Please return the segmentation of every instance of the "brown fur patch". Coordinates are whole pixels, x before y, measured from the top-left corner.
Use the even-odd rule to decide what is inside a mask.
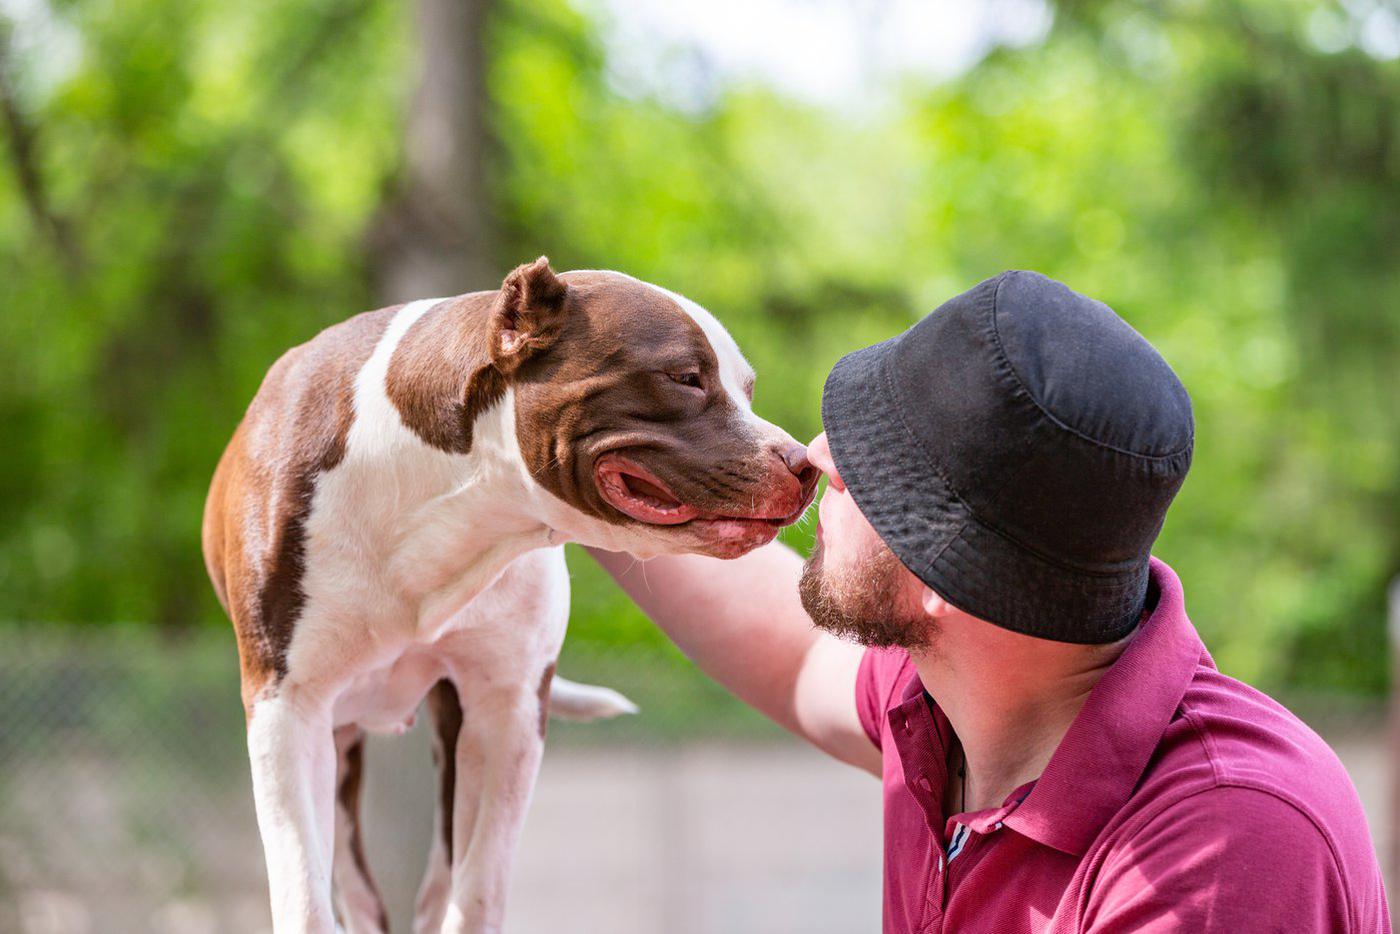
[[[219,462],[207,497],[202,533],[206,565],[219,598],[232,619],[239,644],[245,711],[268,681],[276,682],[286,673],[286,654],[295,624],[306,600],[301,581],[305,568],[305,524],[318,475],[340,464],[353,416],[354,379],[400,305],[360,315],[322,331],[316,338],[287,352],[273,365]]]
[[[391,358],[386,379],[386,393],[408,428],[427,444],[447,452],[465,454],[471,450],[473,425],[477,416],[501,398],[506,385],[503,375],[493,366],[489,352],[489,320],[498,301],[498,292],[476,292],[445,301],[424,313],[405,333]]]
[[[542,740],[546,736],[549,708],[549,693],[551,684],[556,668],[556,662],[551,662],[543,672],[537,691],[539,706],[539,714],[538,731]]]
[[[386,391],[407,426],[427,444],[447,452],[465,454],[471,450],[473,424],[478,416],[503,396],[508,379],[524,361],[548,348],[558,336],[566,289],[543,257],[513,269],[497,291],[472,293],[443,302],[423,314],[406,333],[394,352],[386,379]]]
[[[454,809],[455,783],[455,752],[463,720],[463,714],[458,693],[452,681],[444,679],[436,683],[427,696],[427,706],[433,722],[436,738],[433,752],[439,774],[439,798],[442,823],[440,830],[445,846],[448,865],[452,863],[453,836],[452,829]]]

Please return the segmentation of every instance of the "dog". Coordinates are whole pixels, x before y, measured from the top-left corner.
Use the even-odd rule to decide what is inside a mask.
[[[236,631],[257,819],[266,858],[274,927],[277,932],[385,931],[387,917],[364,858],[357,812],[365,731],[403,731],[425,698],[433,722],[440,789],[428,867],[416,904],[416,931],[498,932],[503,924],[509,871],[540,761],[548,712],[587,719],[635,709],[618,693],[553,677],[567,621],[569,589],[562,544],[571,541],[641,556],[686,552],[731,559],[770,541],[812,503],[818,474],[799,443],[752,412],[753,370],[712,314],[688,299],[617,272],[554,272],[543,257],[513,270],[499,289],[390,307],[352,317],[286,353],[272,366],[217,466],[206,503],[201,539],[208,572]]]

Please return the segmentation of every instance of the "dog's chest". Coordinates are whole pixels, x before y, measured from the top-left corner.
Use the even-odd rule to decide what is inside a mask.
[[[512,557],[545,541],[526,541],[546,530],[528,519],[523,490],[524,468],[516,441],[513,396],[510,391],[477,418],[471,451],[460,453],[435,448],[409,429],[386,391],[390,362],[405,333],[435,301],[411,302],[396,315],[355,378],[352,422],[346,436],[344,458],[333,468],[317,476],[307,528],[305,585],[308,601],[335,613],[376,617],[382,625],[410,613],[421,614],[434,595],[447,589],[466,597],[486,587]],[[456,608],[428,606],[439,613]]]
[[[472,572],[497,542],[528,529],[528,524],[501,515],[492,505],[509,495],[473,477],[467,458],[426,451],[409,451],[391,459],[353,460],[319,477],[308,529],[308,591],[316,591],[323,581],[339,589],[360,581],[387,596],[414,602]]]
[[[345,681],[335,707],[337,723],[353,722],[380,732],[404,728],[431,684],[446,676],[459,683],[478,679],[482,672],[502,684],[540,668],[539,653],[555,651],[567,613],[567,576],[560,547],[538,549],[539,527],[522,521],[489,483],[462,483],[463,464],[443,462],[447,456],[415,457],[411,454],[389,464],[351,462],[324,475],[317,489],[307,543],[306,606],[292,647],[291,662],[305,674],[326,665]]]
[[[342,461],[317,477],[305,531],[304,605],[288,653],[288,673],[299,680],[336,684],[335,720],[379,730],[402,728],[434,681],[447,676],[462,690],[478,685],[522,686],[557,654],[567,617],[568,585],[561,548],[549,546],[549,529],[531,515],[526,472],[516,443],[513,396],[508,390],[494,407],[477,415],[471,451],[459,454],[432,447],[407,428],[385,391],[385,374],[396,344],[424,303],[406,307],[393,322],[355,379],[354,412]]]
[[[569,584],[561,547],[532,551],[512,561],[491,585],[452,613],[437,636],[425,640],[379,635],[376,662],[351,676],[337,699],[333,713],[337,724],[354,723],[372,731],[399,732],[412,725],[412,718],[422,698],[435,682],[446,677],[456,683],[465,701],[478,691],[533,690],[541,668],[557,656],[568,620]]]

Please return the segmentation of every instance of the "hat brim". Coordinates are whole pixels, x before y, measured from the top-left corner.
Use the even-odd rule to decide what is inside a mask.
[[[1135,628],[1147,598],[1149,562],[1144,558],[1140,566],[1110,575],[1094,574],[1063,566],[1034,552],[985,523],[966,504],[938,471],[938,457],[906,426],[889,371],[890,358],[904,334],[842,357],[826,379],[821,405],[823,425],[836,468],[857,506],[895,556],[918,578],[950,604],[978,618],[1016,632],[1061,642],[1098,644],[1115,641]]]

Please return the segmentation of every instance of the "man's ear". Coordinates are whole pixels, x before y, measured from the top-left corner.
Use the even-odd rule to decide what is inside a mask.
[[[550,268],[547,257],[541,256],[532,263],[519,266],[508,275],[504,281],[492,310],[490,328],[490,356],[497,369],[509,374],[532,356],[553,343],[561,327],[565,312],[567,287]]]
[[[948,602],[927,585],[923,585],[921,589],[921,607],[928,616],[940,619],[949,615],[955,609]]]

